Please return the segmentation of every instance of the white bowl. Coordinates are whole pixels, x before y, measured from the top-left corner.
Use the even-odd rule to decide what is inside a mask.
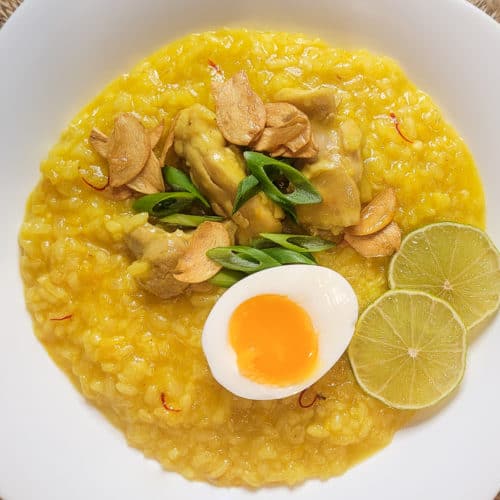
[[[0,252],[3,271],[1,306],[3,325],[0,334],[0,496],[7,500],[42,499],[135,499],[248,498],[285,498],[492,499],[500,486],[500,393],[498,389],[500,341],[500,320],[499,316],[470,348],[467,373],[459,394],[435,415],[398,433],[392,445],[339,477],[325,482],[311,481],[291,490],[284,488],[262,489],[254,492],[238,489],[217,489],[206,484],[188,482],[177,474],[164,472],[159,465],[127,446],[122,435],[88,404],[52,362],[32,334],[30,320],[25,311],[18,269],[17,235],[26,198],[38,177],[38,164],[73,115],[108,82],[160,46],[183,34],[223,25],[295,30],[321,36],[335,44],[365,47],[396,58],[414,82],[432,96],[466,140],[478,162],[487,196],[490,236],[500,244],[500,217],[500,186],[499,137],[500,125],[500,26],[462,0],[282,0],[254,0],[247,2],[232,0],[87,0],[78,2],[58,0],[27,0],[0,32],[0,88],[1,214],[4,239]]]

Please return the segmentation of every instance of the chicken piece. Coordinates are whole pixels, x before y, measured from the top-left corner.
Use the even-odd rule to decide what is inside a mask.
[[[358,188],[354,180],[341,165],[336,165],[330,160],[321,160],[304,169],[303,172],[322,196],[322,203],[297,206],[297,214],[299,222],[302,226],[308,229],[311,234],[317,234],[324,231],[336,235],[340,233],[344,227],[359,223],[361,206]]]
[[[358,183],[361,181],[363,170],[363,165],[361,155],[362,131],[354,120],[348,119],[339,126],[339,133],[342,145],[343,153],[343,160],[344,166],[351,177]]]
[[[361,141],[361,132],[355,121],[347,120],[336,130],[335,125],[336,104],[334,88],[323,86],[308,90],[282,89],[274,97],[279,100],[291,103],[306,113],[311,121],[313,137],[318,149],[317,158],[312,162],[302,162],[303,167],[302,172],[322,195],[323,201],[318,204],[297,206],[298,222],[312,234],[337,235],[347,226],[359,223],[361,207],[358,185],[362,175],[362,163],[360,151]]]
[[[180,295],[188,288],[189,284],[176,280],[173,275],[179,259],[185,252],[188,246],[189,235],[185,234],[180,230],[173,233],[169,233],[150,224],[146,224],[131,231],[126,237],[126,244],[137,259],[148,264],[148,270],[143,275],[135,276],[140,286],[149,292],[163,299],[171,298]]]
[[[276,99],[291,103],[305,113],[311,121],[314,139],[319,149],[317,160],[333,158],[336,162],[340,161],[357,183],[361,180],[362,166],[360,150],[362,136],[361,131],[355,122],[350,119],[343,122],[337,131],[335,127],[336,101],[334,87],[321,86],[313,89],[296,89],[286,88],[281,90],[275,95]]]
[[[312,89],[282,89],[273,97],[277,100],[284,101],[292,104],[308,115],[311,122],[314,141],[319,149],[316,160],[311,163],[303,162],[302,172],[319,192],[324,200],[320,203],[311,205],[301,205],[297,207],[297,214],[300,224],[313,234],[338,235],[344,227],[359,223],[361,205],[357,183],[361,180],[363,170],[360,151],[361,132],[355,122],[348,120],[341,125],[339,130],[335,130],[335,116],[336,110],[335,91],[333,87],[322,86]]]
[[[302,205],[297,207],[297,213],[299,221],[311,234],[316,234],[326,232],[337,236],[344,228],[358,223],[360,219],[361,205],[359,190],[357,184],[361,177],[362,167],[360,156],[358,162],[356,155],[346,153],[343,147],[339,132],[333,129],[333,125],[313,122],[313,128],[319,149],[319,157],[317,161],[305,164],[302,172],[311,182],[320,193],[323,199],[322,203],[310,205]]]
[[[292,104],[302,111],[312,120],[317,120],[321,121],[334,116],[336,111],[336,92],[335,88],[326,86],[322,86],[311,89],[282,88],[274,97],[274,101],[280,101]]]
[[[361,144],[361,132],[356,124],[352,120],[348,120],[335,129],[333,119],[322,122],[312,121],[313,135],[319,150],[317,161],[327,160],[344,168],[349,176],[351,176],[356,183],[360,182],[363,171],[363,167],[360,148]],[[349,123],[349,129],[346,127]]]
[[[262,193],[250,199],[239,211],[232,215],[233,204],[239,183],[246,175],[243,157],[237,148],[227,146],[226,142],[216,123],[215,114],[207,108],[199,104],[195,104],[181,111],[178,116],[174,131],[174,147],[177,155],[185,160],[192,181],[197,187],[210,201],[213,211],[219,215],[232,218],[238,227],[236,236],[239,243],[247,243],[255,236],[262,232],[281,232],[281,219],[285,218],[283,211]]]

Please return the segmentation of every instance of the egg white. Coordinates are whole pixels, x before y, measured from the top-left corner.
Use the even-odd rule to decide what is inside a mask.
[[[231,287],[220,297],[207,318],[202,335],[202,346],[212,374],[218,383],[237,396],[255,400],[264,400],[285,398],[301,391],[310,386],[325,374],[338,360],[346,349],[352,337],[358,315],[358,304],[356,296],[352,288],[345,278],[338,273],[326,267],[307,265],[289,265],[268,269],[248,276]],[[309,314],[318,337],[318,357],[316,365],[311,375],[299,383],[286,386],[280,386],[258,383],[249,379],[241,374],[238,367],[236,354],[229,341],[229,321],[236,308],[243,302],[252,297],[263,294],[275,294],[284,295],[299,305]]]

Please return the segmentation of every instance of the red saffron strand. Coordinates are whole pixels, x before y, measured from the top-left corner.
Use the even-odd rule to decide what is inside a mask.
[[[165,397],[165,393],[162,392],[160,396],[163,408],[167,411],[174,412],[179,412],[182,410],[170,407],[166,402]]]
[[[214,62],[210,59],[208,59],[208,64],[216,73],[221,74],[222,74],[222,72],[220,66]]]
[[[312,407],[315,403],[316,401],[320,400],[324,400],[327,398],[320,393],[316,393],[314,397],[309,404],[304,404],[303,399],[304,396],[308,389],[309,388],[307,388],[302,391],[301,392],[299,396],[298,403],[301,408],[308,408]]]
[[[400,128],[400,123],[396,115],[392,112],[390,113],[390,117],[398,133],[402,138],[404,140],[409,143],[413,143],[414,142],[404,135]]]
[[[102,191],[106,189],[109,185],[109,176],[108,176],[106,184],[102,187],[97,187],[89,182],[83,177],[81,177],[82,181],[90,187],[98,191]]]
[[[61,321],[69,319],[71,319],[73,315],[72,314],[68,314],[62,317],[58,317],[50,318],[49,317],[50,321]]]

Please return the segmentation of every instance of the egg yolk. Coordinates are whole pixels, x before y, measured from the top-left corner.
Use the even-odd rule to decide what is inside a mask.
[[[301,382],[311,374],[317,361],[318,345],[318,338],[313,326],[311,319],[305,310],[286,296],[273,294],[266,294],[253,297],[240,304],[231,316],[229,326],[229,341],[237,356],[238,367],[242,375],[258,383],[283,386]]]

